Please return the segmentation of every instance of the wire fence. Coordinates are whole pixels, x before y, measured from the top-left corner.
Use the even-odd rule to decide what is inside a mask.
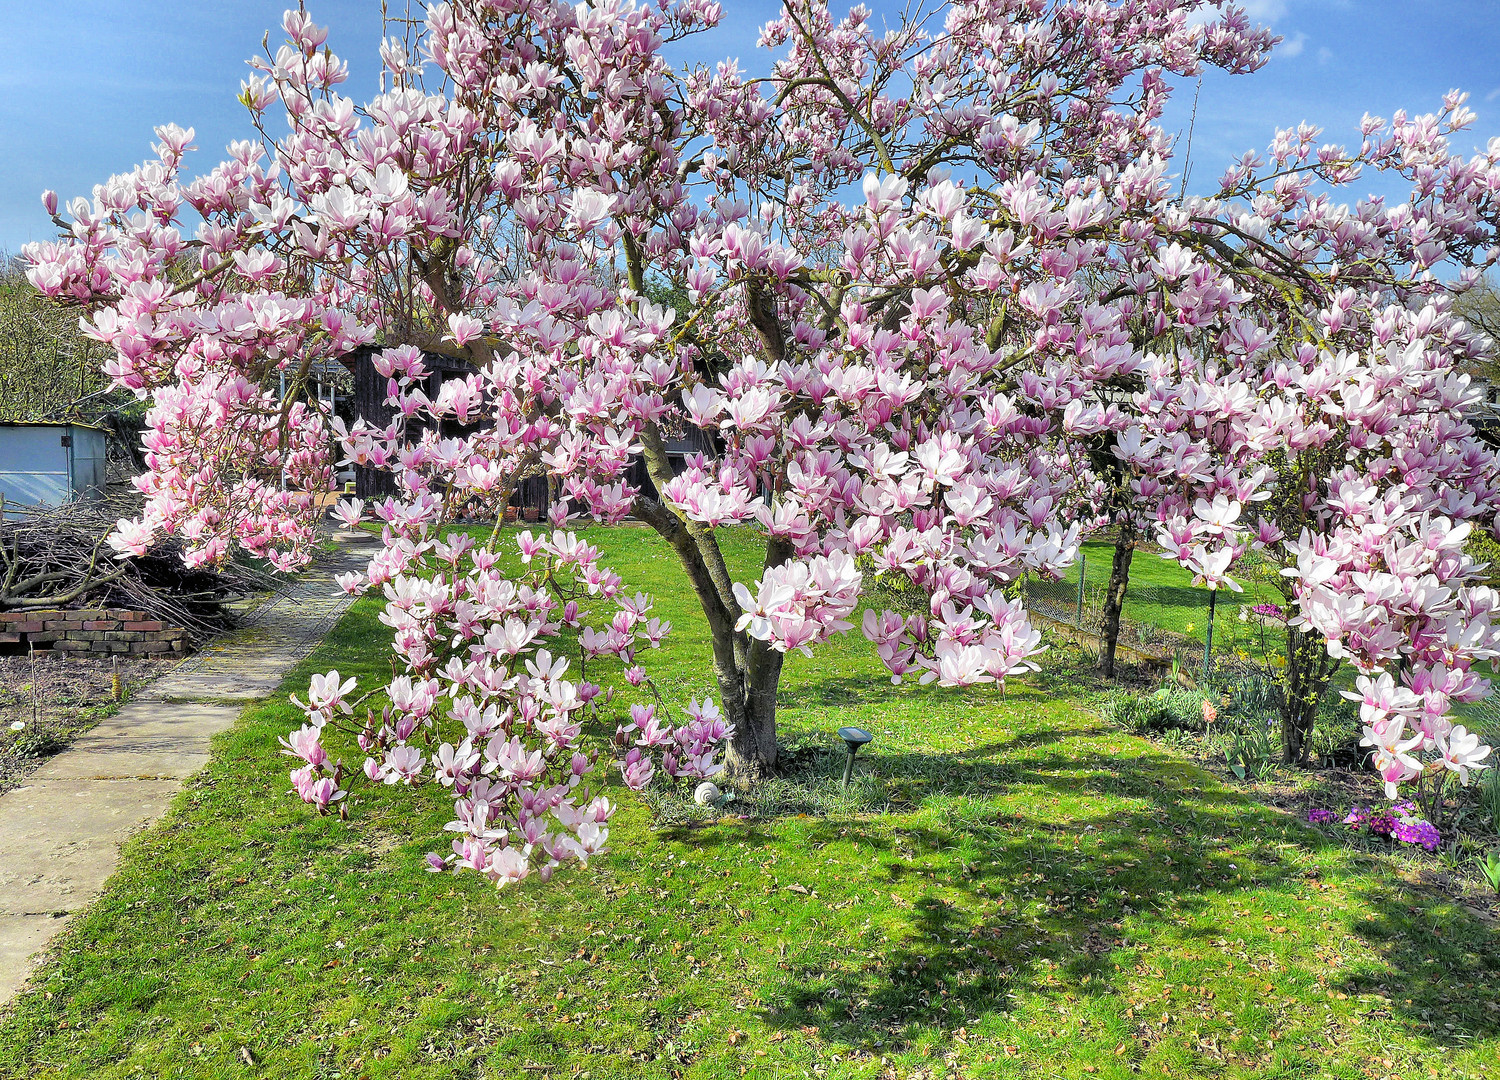
[[[1246,582],[1244,592],[1221,592],[1217,598],[1205,588],[1138,580],[1155,568],[1149,563],[1139,566],[1149,553],[1138,551],[1132,568],[1146,570],[1127,585],[1118,643],[1164,661],[1175,660],[1188,670],[1203,670],[1206,649],[1218,671],[1276,670],[1285,664],[1285,626],[1280,618],[1264,609],[1282,599],[1267,586]],[[1091,639],[1094,649],[1101,645],[1110,563],[1105,551],[1086,552],[1064,578],[1049,581],[1030,574],[1020,582],[1019,592],[1028,609],[1072,628]],[[1500,698],[1500,693],[1477,704],[1455,706],[1456,717],[1490,745],[1500,745]]]
[[[1201,666],[1207,654],[1215,661],[1275,667],[1283,660],[1285,633],[1283,622],[1265,607],[1280,599],[1267,588],[1247,585],[1244,592],[1214,591],[1185,584],[1165,584],[1149,580],[1144,572],[1128,583],[1117,642],[1141,653]],[[1048,580],[1031,574],[1022,580],[1019,592],[1028,609],[1071,627],[1102,642],[1111,560],[1097,552],[1084,554],[1062,579]],[[1150,555],[1144,552],[1136,554],[1137,565]]]
[[[1459,705],[1455,707],[1455,712],[1470,730],[1477,732],[1481,737],[1481,741],[1492,746],[1500,744],[1500,696],[1493,696],[1484,701],[1470,705]],[[1500,761],[1495,764],[1500,767]]]

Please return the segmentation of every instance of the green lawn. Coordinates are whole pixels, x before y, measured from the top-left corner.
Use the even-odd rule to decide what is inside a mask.
[[[1169,632],[1201,635],[1208,609],[1209,590],[1191,585],[1191,575],[1174,561],[1161,558],[1157,551],[1139,548],[1132,559],[1123,615],[1126,620],[1156,626]],[[1280,594],[1265,584],[1243,578],[1235,578],[1244,591],[1222,590],[1216,606],[1216,631],[1224,628],[1225,620],[1237,619],[1239,606],[1263,603],[1284,603]],[[1090,592],[1097,589],[1101,596],[1108,585],[1114,547],[1113,543],[1096,541],[1083,544],[1086,586]],[[1077,573],[1071,570],[1069,578],[1076,590]]]
[[[1054,652],[1047,670],[1001,695],[892,687],[858,633],[787,666],[781,713],[787,741],[826,746],[839,724],[861,723],[877,735],[863,756],[865,810],[656,829],[641,799],[622,792],[609,859],[553,881],[499,893],[476,878],[426,874],[419,855],[440,846],[451,808],[436,790],[362,792],[351,822],[316,817],[291,798],[276,740],[297,718],[283,698],[249,709],[165,820],[132,842],[104,897],[61,936],[57,957],[0,1025],[0,1077],[619,1077],[1490,1076],[1500,1060],[1500,937],[1461,906],[1406,884],[1397,861],[1360,854],[1240,794],[1165,749],[1116,731],[1089,711],[1092,689]],[[652,667],[670,698],[709,690],[705,629],[654,534],[624,529],[592,534],[630,584],[652,589],[676,629]],[[375,603],[363,600],[285,687],[329,666],[370,679],[389,669]],[[742,537],[728,554],[746,579],[754,552]]]

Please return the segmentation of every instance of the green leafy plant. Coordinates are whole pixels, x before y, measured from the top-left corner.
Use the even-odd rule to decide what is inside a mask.
[[[1272,769],[1278,748],[1272,735],[1273,729],[1270,725],[1253,723],[1236,725],[1226,729],[1221,737],[1220,748],[1232,773],[1241,780],[1264,778]]]
[[[1495,849],[1490,851],[1484,859],[1478,863],[1480,869],[1491,888],[1496,894],[1500,896],[1500,849]]]
[[[1151,694],[1145,695],[1126,694],[1116,698],[1106,709],[1106,715],[1122,727],[1136,734],[1159,733],[1174,731],[1197,732],[1204,730],[1205,724],[1202,693],[1172,686],[1163,686]]]
[[[1161,740],[1163,745],[1174,750],[1182,750],[1188,745],[1188,734],[1184,729],[1174,728],[1164,732]]]
[[[1477,798],[1482,813],[1493,831],[1500,834],[1500,768],[1491,768],[1483,771],[1477,787]]]

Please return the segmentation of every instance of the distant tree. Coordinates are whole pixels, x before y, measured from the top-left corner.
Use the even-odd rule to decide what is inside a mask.
[[[1500,282],[1487,274],[1471,290],[1456,298],[1455,309],[1460,316],[1495,342],[1500,344]],[[1494,348],[1472,359],[1466,366],[1470,372],[1500,387],[1500,361]]]
[[[8,421],[53,418],[78,418],[81,414],[92,415],[117,403],[107,401],[109,380],[100,367],[112,349],[81,334],[78,323],[78,313],[42,296],[25,277],[24,266],[7,254],[0,254],[0,419]]]

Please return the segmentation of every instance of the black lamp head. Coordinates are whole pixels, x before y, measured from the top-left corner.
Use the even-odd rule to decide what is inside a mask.
[[[858,749],[873,740],[873,735],[867,731],[858,727],[848,726],[839,728],[838,735],[845,741],[851,755],[857,753]]]

